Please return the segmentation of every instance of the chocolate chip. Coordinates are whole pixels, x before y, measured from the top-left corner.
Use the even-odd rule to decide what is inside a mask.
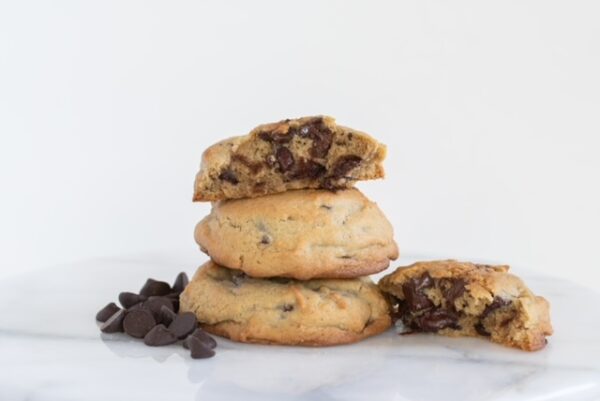
[[[442,293],[444,297],[449,304],[453,306],[455,300],[463,295],[466,289],[466,284],[465,280],[461,279],[441,279],[440,282],[440,286],[442,289]]]
[[[362,158],[358,156],[354,155],[347,155],[341,157],[336,161],[332,170],[331,176],[334,178],[341,178],[346,176],[349,172],[355,168],[362,162]]]
[[[121,292],[118,297],[120,303],[124,308],[128,309],[146,300],[148,298],[145,296],[129,292]]]
[[[144,343],[149,346],[162,346],[172,344],[178,341],[177,336],[168,329],[162,324],[160,324],[153,327],[144,337]]]
[[[190,336],[187,342],[187,345],[191,352],[191,357],[194,359],[201,359],[213,357],[215,354],[214,350],[207,346],[200,340],[194,336]]]
[[[171,288],[169,284],[165,282],[159,281],[149,278],[144,285],[140,291],[140,295],[143,295],[148,297],[153,296],[163,296],[168,294],[171,292]]]
[[[182,272],[177,275],[177,276],[173,285],[172,284],[172,289],[174,293],[181,293],[189,283],[189,279],[186,273]]]
[[[192,336],[200,340],[207,347],[212,349],[216,348],[217,344],[216,340],[205,332],[205,331],[197,327],[193,333],[186,337],[183,343],[184,348],[189,349],[189,341]]]
[[[311,160],[307,160],[302,158],[297,162],[291,177],[295,179],[315,179],[323,176],[326,172],[326,167],[322,165]]]
[[[170,325],[177,315],[178,314],[171,309],[170,309],[166,306],[162,305],[158,313],[158,316],[157,321],[168,326],[169,325]]]
[[[179,312],[180,306],[180,301],[178,297],[177,299],[173,299],[174,312],[177,313]]]
[[[270,244],[272,240],[271,241],[271,237],[267,235],[263,235],[260,242],[261,244],[266,245]]]
[[[101,325],[100,330],[105,333],[112,333],[123,332],[123,322],[126,312],[125,310],[121,309],[115,313],[105,322]]]
[[[178,338],[182,339],[195,330],[197,326],[197,322],[196,317],[192,312],[184,312],[184,313],[177,315],[173,321],[168,327]]]
[[[459,329],[458,320],[458,316],[451,311],[439,308],[441,309],[435,309],[425,313],[414,320],[417,329],[424,332],[435,332],[447,328]]]
[[[294,158],[292,153],[287,147],[281,147],[276,150],[275,156],[282,172],[287,172],[293,167],[294,163]]]
[[[219,176],[220,180],[228,182],[234,185],[235,185],[239,184],[239,180],[234,172],[230,170],[224,170]]]
[[[294,305],[288,304],[284,304],[282,308],[283,311],[286,312],[290,312],[294,310]]]
[[[193,339],[189,341],[193,358],[204,358],[213,356],[216,342],[213,338],[198,328],[198,324],[194,313],[188,312],[177,315],[179,307],[179,296],[188,284],[189,280],[186,274],[182,272],[176,278],[172,288],[167,283],[148,278],[139,294],[128,292],[119,293],[119,300],[125,309],[121,309],[114,303],[109,303],[96,314],[97,321],[101,322],[100,329],[103,333],[113,333],[124,332],[135,338],[143,338],[146,345],[153,346],[160,346],[174,343],[190,335]],[[239,273],[235,279],[242,280],[245,274]]]
[[[166,296],[160,297],[155,296],[150,298],[143,303],[143,307],[151,312],[157,322],[160,322],[162,317],[161,313],[161,309],[164,307],[174,311],[174,306],[172,300]]]
[[[126,315],[123,321],[123,328],[126,333],[131,336],[137,338],[142,338],[156,325],[156,321],[150,311],[140,308],[138,309],[130,310]]]
[[[96,320],[103,323],[107,321],[113,315],[121,309],[113,302],[112,302],[108,304],[98,312],[96,316]]]
[[[433,307],[433,303],[423,292],[424,289],[432,287],[434,284],[433,280],[429,274],[425,272],[422,276],[413,278],[405,282],[402,286],[403,291],[406,303],[409,310],[414,313]]]

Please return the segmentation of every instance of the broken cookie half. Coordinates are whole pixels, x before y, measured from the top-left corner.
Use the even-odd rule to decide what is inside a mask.
[[[321,188],[333,190],[351,187],[355,181],[383,178],[384,174],[382,163],[386,155],[386,147],[375,140],[365,133],[337,125],[332,117],[316,116],[283,121],[259,126],[246,135],[227,139],[212,146],[203,153],[201,168],[196,177],[193,201],[214,201],[226,199],[250,198],[297,189]]]
[[[549,313],[549,303],[542,297],[534,295],[525,285],[520,278],[508,273],[509,266],[494,266],[446,260],[444,261],[418,262],[410,266],[399,268],[393,273],[384,277],[379,283],[380,289],[391,296],[394,307],[394,316],[401,324],[407,332],[428,332],[451,336],[462,336],[485,337],[496,343],[529,351],[542,349],[547,343],[546,337],[553,333]]]

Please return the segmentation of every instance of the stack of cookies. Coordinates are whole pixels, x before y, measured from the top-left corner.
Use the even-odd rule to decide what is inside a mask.
[[[259,126],[246,135],[229,139],[213,145],[204,152],[200,171],[196,177],[194,201],[213,201],[212,212],[197,225],[194,238],[211,260],[200,268],[181,296],[181,310],[193,312],[204,329],[214,334],[244,342],[299,345],[330,345],[354,342],[379,333],[391,326],[390,305],[375,284],[366,276],[386,269],[399,255],[391,225],[378,207],[353,186],[355,181],[382,178],[386,147],[364,133],[337,125],[332,118],[319,116],[290,120]]]

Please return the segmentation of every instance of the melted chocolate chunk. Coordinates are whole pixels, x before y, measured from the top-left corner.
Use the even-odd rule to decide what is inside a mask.
[[[284,304],[282,308],[283,311],[286,312],[290,312],[294,310],[294,305],[288,304]]]
[[[404,283],[402,286],[406,304],[409,311],[413,313],[418,312],[433,307],[433,303],[431,301],[423,292],[424,289],[431,288],[434,284],[433,280],[429,274],[425,272],[422,276],[413,278]]]
[[[279,134],[271,132],[262,132],[258,134],[259,138],[267,142],[280,144],[289,143],[293,138],[296,133],[291,129],[285,134]]]
[[[445,328],[460,329],[458,322],[458,316],[453,312],[449,310],[439,308],[427,312],[420,316],[414,319],[413,324],[415,329],[425,332],[436,332]]]
[[[313,143],[310,149],[310,155],[315,158],[325,158],[328,153],[332,143],[333,135],[330,131],[326,130],[327,131],[317,131],[313,136]]]
[[[219,175],[219,179],[230,183],[234,185],[235,185],[239,184],[239,180],[233,171],[226,169]]]
[[[449,305],[453,306],[456,299],[463,295],[466,289],[466,282],[462,279],[441,279],[440,282],[440,286],[444,297]]]
[[[487,306],[481,316],[482,320],[486,318],[488,315],[496,310],[509,305],[511,304],[511,302],[507,300],[505,300],[497,296],[495,296],[491,304]]]
[[[324,126],[322,118],[315,118],[309,122],[299,127],[299,135],[302,137],[312,138],[321,131],[328,129]]]
[[[301,159],[296,163],[294,171],[292,174],[292,178],[297,179],[316,179],[322,177],[326,172],[326,168],[322,165],[311,160]]]
[[[267,235],[263,235],[260,242],[261,244],[266,245],[270,244],[272,241],[271,237]]]
[[[481,335],[482,336],[489,337],[491,334],[485,328],[483,324],[484,323],[478,322],[474,327],[477,333]]]
[[[253,162],[244,156],[238,154],[234,154],[232,157],[232,161],[236,161],[248,168],[251,172],[252,174],[256,174],[257,173],[263,168],[264,168],[264,163],[258,162]]]
[[[488,305],[480,316],[480,320],[474,327],[478,334],[486,337],[491,335],[485,328],[483,321],[492,313],[496,310],[507,306],[511,304],[511,302],[496,296],[493,300],[491,304]],[[510,319],[507,320],[510,322]]]
[[[346,176],[349,172],[355,168],[362,162],[362,158],[358,156],[354,155],[347,155],[341,157],[336,161],[331,174],[332,178],[341,178]]]
[[[275,156],[282,172],[286,172],[290,170],[293,166],[295,162],[292,152],[288,148],[284,147],[281,147],[277,149]]]

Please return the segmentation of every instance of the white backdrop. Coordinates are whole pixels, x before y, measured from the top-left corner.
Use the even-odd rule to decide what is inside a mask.
[[[600,131],[600,3],[596,1],[278,1],[106,1],[0,1],[0,277],[88,258],[130,257],[150,253],[198,263],[203,260],[192,239],[193,226],[208,210],[208,205],[191,203],[193,178],[203,149],[221,137],[244,133],[259,123],[312,114],[331,114],[342,123],[371,133],[389,146],[388,179],[359,186],[390,216],[402,252],[444,257],[491,259],[557,275],[600,288],[600,264],[597,260],[600,219],[600,168],[598,138]]]

